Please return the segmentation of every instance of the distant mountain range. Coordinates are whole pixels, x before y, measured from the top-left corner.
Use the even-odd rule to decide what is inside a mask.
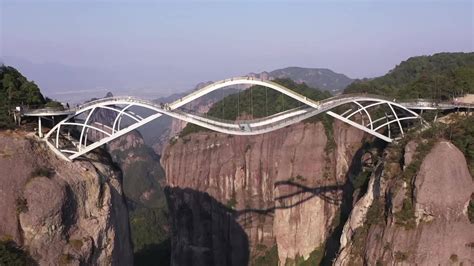
[[[329,69],[321,68],[288,67],[281,69],[277,69],[270,72],[250,73],[244,76],[248,76],[265,80],[269,80],[287,78],[299,83],[305,83],[310,87],[319,89],[323,91],[328,91],[333,94],[337,94],[343,91],[347,86],[351,84],[354,80],[343,74],[337,73]],[[155,101],[165,103],[174,101],[188,94],[192,91],[202,88],[214,82],[211,81],[199,82],[192,90],[186,92],[178,93],[156,99]],[[220,95],[211,94],[206,97],[210,99]]]
[[[337,73],[329,69],[321,68],[313,68],[291,67],[286,68],[274,70],[270,72],[263,72],[258,74],[250,73],[249,76],[265,79],[288,78],[298,83],[306,83],[308,86],[320,89],[325,91],[329,91],[333,94],[337,94],[341,92],[350,84],[355,80],[350,78],[343,74]]]

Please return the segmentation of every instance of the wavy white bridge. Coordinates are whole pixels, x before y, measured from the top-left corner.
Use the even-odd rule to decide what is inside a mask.
[[[419,120],[421,116],[409,109],[416,109],[417,104],[397,103],[378,96],[366,95],[343,95],[326,99],[322,101],[314,101],[287,88],[271,81],[264,81],[246,77],[225,80],[211,84],[171,103],[165,104],[158,104],[132,97],[117,97],[105,98],[87,103],[72,111],[70,115],[52,128],[44,137],[49,146],[65,159],[72,160],[131,131],[164,115],[185,121],[215,131],[235,135],[253,135],[266,133],[285,127],[321,113],[325,113],[379,138],[390,143],[394,139],[393,134],[403,138],[406,121],[411,120]],[[258,85],[277,91],[302,103],[302,106],[263,118],[241,121],[231,121],[208,117],[204,115],[183,111],[178,108],[212,92],[232,85]],[[93,118],[102,110],[115,113],[113,119],[107,123]],[[144,108],[149,115],[143,116],[137,114],[137,108]]]

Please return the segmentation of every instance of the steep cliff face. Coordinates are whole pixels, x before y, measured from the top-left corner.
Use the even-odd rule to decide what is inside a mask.
[[[396,151],[391,150],[387,156],[395,158],[404,158],[404,167],[397,162],[386,157],[384,170],[373,175],[366,194],[355,206],[349,220],[345,226],[341,242],[341,251],[336,261],[337,265],[367,264],[431,265],[448,265],[453,264],[470,265],[474,264],[474,224],[468,220],[468,207],[474,188],[472,176],[470,175],[464,154],[449,141],[437,140],[432,147],[424,141],[419,143],[412,141],[405,146],[405,154],[393,155]],[[417,160],[421,163],[418,170],[414,166]],[[426,156],[421,158],[424,149],[429,150]]]
[[[216,201],[225,206],[230,214],[245,232],[249,245],[240,248],[249,250],[250,258],[260,256],[276,244],[280,262],[302,257],[306,260],[314,250],[324,251],[324,243],[331,234],[338,219],[344,186],[347,182],[349,169],[357,151],[362,145],[363,133],[338,122],[328,129],[319,123],[300,123],[268,134],[250,137],[232,136],[215,133],[196,133],[179,140],[166,148],[161,161],[166,173],[167,184],[171,187],[169,198],[173,201],[186,202],[180,195],[173,195],[173,190],[187,188],[199,194],[207,193]],[[216,231],[201,230],[201,234],[196,235],[194,225],[202,223],[213,223],[213,211],[206,215],[200,215],[202,208],[209,209],[209,203],[200,201],[200,196],[193,200],[193,208],[189,208],[189,219],[187,223],[171,224],[180,227],[181,232],[177,238],[173,233],[173,247],[189,245],[197,249],[204,243],[197,244],[191,240],[216,233]],[[181,205],[170,202],[170,214],[180,212],[176,208]],[[180,250],[173,249],[173,258],[179,255]],[[212,257],[213,249],[209,249],[207,254]],[[334,134],[328,140],[326,132]],[[215,238],[208,237],[208,241],[215,241]],[[207,256],[205,252],[195,256]],[[213,243],[206,243],[207,247]]]
[[[165,194],[163,190],[165,183],[163,170],[160,165],[159,158],[150,147],[146,146],[139,132],[134,131],[113,141],[107,146],[113,160],[121,169],[123,173],[123,183],[124,193],[127,199],[127,205],[129,209],[130,224],[134,253],[134,259],[137,265],[146,265],[160,261],[164,266],[169,258],[169,229],[167,209]]]
[[[77,161],[70,163],[59,159],[42,143],[20,131],[14,132],[1,131],[0,136],[0,192],[2,200],[0,204],[0,237],[4,240],[13,241],[28,251],[32,258],[42,265],[75,264],[102,264],[132,265],[133,261],[128,222],[128,213],[122,191],[120,172],[114,169],[105,154],[91,154],[91,161]]]

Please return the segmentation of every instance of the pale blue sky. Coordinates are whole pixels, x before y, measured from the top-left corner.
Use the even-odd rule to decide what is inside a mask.
[[[1,39],[0,54],[2,58],[14,57],[37,64],[50,63],[71,66],[73,70],[79,67],[118,77],[124,87],[134,86],[163,91],[190,89],[197,82],[292,66],[329,68],[354,78],[371,77],[384,74],[399,62],[411,56],[447,51],[474,51],[473,1],[247,1],[66,1],[11,1],[1,0]],[[104,79],[98,86],[119,86]]]

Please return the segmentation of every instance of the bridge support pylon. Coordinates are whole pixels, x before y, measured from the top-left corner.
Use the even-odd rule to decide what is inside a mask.
[[[42,125],[41,116],[38,116],[38,136],[41,138],[43,138]]]

